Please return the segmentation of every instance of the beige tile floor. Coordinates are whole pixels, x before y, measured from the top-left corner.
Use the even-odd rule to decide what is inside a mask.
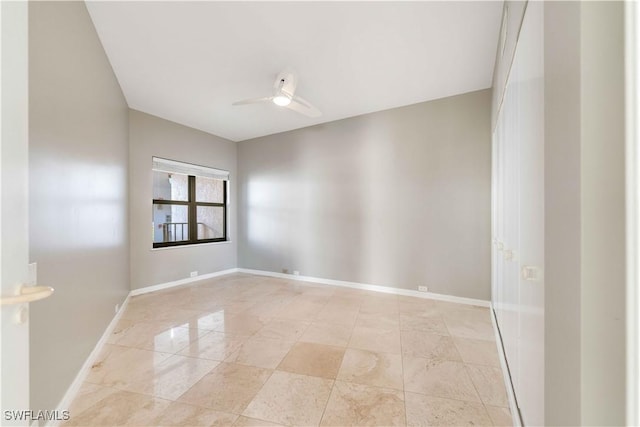
[[[486,308],[235,273],[193,285],[133,297],[70,408],[71,418],[65,425],[232,426],[320,425],[325,426],[369,425],[512,425],[489,312]]]

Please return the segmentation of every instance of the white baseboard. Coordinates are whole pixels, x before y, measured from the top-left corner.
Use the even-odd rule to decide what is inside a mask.
[[[58,414],[69,409],[71,404],[77,395],[92,366],[95,362],[99,354],[118,322],[125,310],[129,302],[131,294],[129,293],[119,310],[115,315],[107,327],[99,340],[69,387],[57,407]],[[48,427],[57,427],[61,421],[51,421],[45,425]]]
[[[503,375],[509,403],[509,407],[511,414],[514,427],[521,427],[522,425],[520,414],[518,409],[514,391],[509,373],[502,340],[497,323],[497,319],[495,317],[495,312],[492,305],[490,311],[495,335],[495,339],[497,347],[501,368]]]
[[[240,270],[236,268],[232,268],[230,269],[224,270],[212,273],[205,274],[194,277],[187,278],[155,285],[148,286],[131,290],[130,296],[135,296],[173,287],[180,286],[191,283],[212,278],[237,272]]]
[[[317,283],[370,291],[429,299],[477,306],[490,307],[490,302],[485,300],[476,299],[426,292],[417,291],[384,286],[345,281],[312,277],[287,274],[267,271],[242,268],[238,268],[236,272],[258,275],[308,282]]]

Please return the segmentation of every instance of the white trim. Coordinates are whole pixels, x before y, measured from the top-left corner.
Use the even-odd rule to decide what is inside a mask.
[[[502,372],[508,399],[510,412],[511,412],[512,422],[514,427],[521,427],[522,425],[513,387],[510,378],[502,341],[499,331],[492,303],[490,308],[493,327],[495,335],[495,340],[499,357]]]
[[[65,410],[69,410],[71,404],[76,397],[83,383],[90,371],[104,345],[107,341],[125,310],[129,302],[131,294],[129,293],[123,303],[119,310],[115,315],[107,327],[99,340],[81,368],[58,405],[56,409],[60,413]],[[61,420],[52,420],[45,425],[48,427],[57,427],[61,422]]]
[[[307,282],[324,284],[378,292],[392,294],[430,299],[462,304],[486,307],[490,307],[490,302],[486,300],[475,299],[434,293],[417,291],[384,286],[345,281],[312,277],[287,274],[267,271],[242,268],[238,268],[237,271],[243,273],[273,277]]]
[[[212,178],[227,181],[229,180],[229,171],[189,163],[166,159],[158,157],[152,157],[152,169],[155,171],[188,175],[193,175],[201,177]]]
[[[640,265],[640,200],[638,195],[640,190],[640,129],[638,128],[640,119],[640,84],[637,73],[640,69],[640,9],[636,2],[629,1],[625,3],[625,73],[626,97],[625,101],[626,143],[626,157],[626,258],[627,274],[626,283],[626,353],[627,386],[626,395],[626,425],[640,425],[640,419]]]
[[[236,268],[232,268],[230,269],[224,270],[212,273],[205,274],[194,277],[187,278],[155,285],[152,285],[141,288],[134,289],[130,291],[130,296],[135,296],[173,287],[180,286],[203,280],[238,272],[240,270]]]

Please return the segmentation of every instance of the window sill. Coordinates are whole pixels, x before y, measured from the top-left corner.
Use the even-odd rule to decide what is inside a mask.
[[[227,241],[214,242],[184,245],[171,246],[155,248],[150,248],[150,251],[156,251],[171,250],[183,248],[188,248],[201,247],[215,245],[220,245],[229,244],[233,242],[230,240],[225,240]]]

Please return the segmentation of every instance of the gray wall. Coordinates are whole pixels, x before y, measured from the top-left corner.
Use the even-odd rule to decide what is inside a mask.
[[[123,301],[129,290],[129,244],[127,210],[128,140],[128,108],[83,2],[29,2],[29,19],[30,209],[30,259],[38,264],[38,283],[56,288],[53,297],[31,305],[31,401],[33,409],[54,409],[114,315],[114,306]]]
[[[544,4],[545,120],[545,339],[545,425],[580,425],[580,403],[581,361],[580,351],[581,273],[581,215],[580,204],[581,192],[580,67],[580,2],[548,2]]]
[[[583,425],[621,425],[625,423],[626,363],[625,292],[626,288],[625,245],[625,144],[624,2],[606,2],[585,2],[581,4],[581,93],[582,139],[581,162],[582,195],[581,199],[582,221],[582,281],[581,305],[582,399],[581,420]]]
[[[197,271],[201,275],[237,267],[236,189],[238,180],[236,173],[237,167],[237,143],[138,111],[130,110],[130,213],[131,235],[131,289],[135,289],[182,279],[189,278],[190,272]],[[152,177],[151,164],[153,156],[226,170],[230,172],[228,221],[230,242],[152,250]]]
[[[546,221],[545,244],[546,283],[545,300],[545,420],[547,425],[625,425],[625,224],[624,143],[624,16],[622,2],[546,2],[545,7],[545,210]]]
[[[279,272],[298,270],[301,275],[366,283],[416,290],[419,285],[427,285],[431,292],[488,300],[490,293],[490,90],[486,90],[371,114],[242,142],[238,146],[240,188],[239,195],[239,267]]]

